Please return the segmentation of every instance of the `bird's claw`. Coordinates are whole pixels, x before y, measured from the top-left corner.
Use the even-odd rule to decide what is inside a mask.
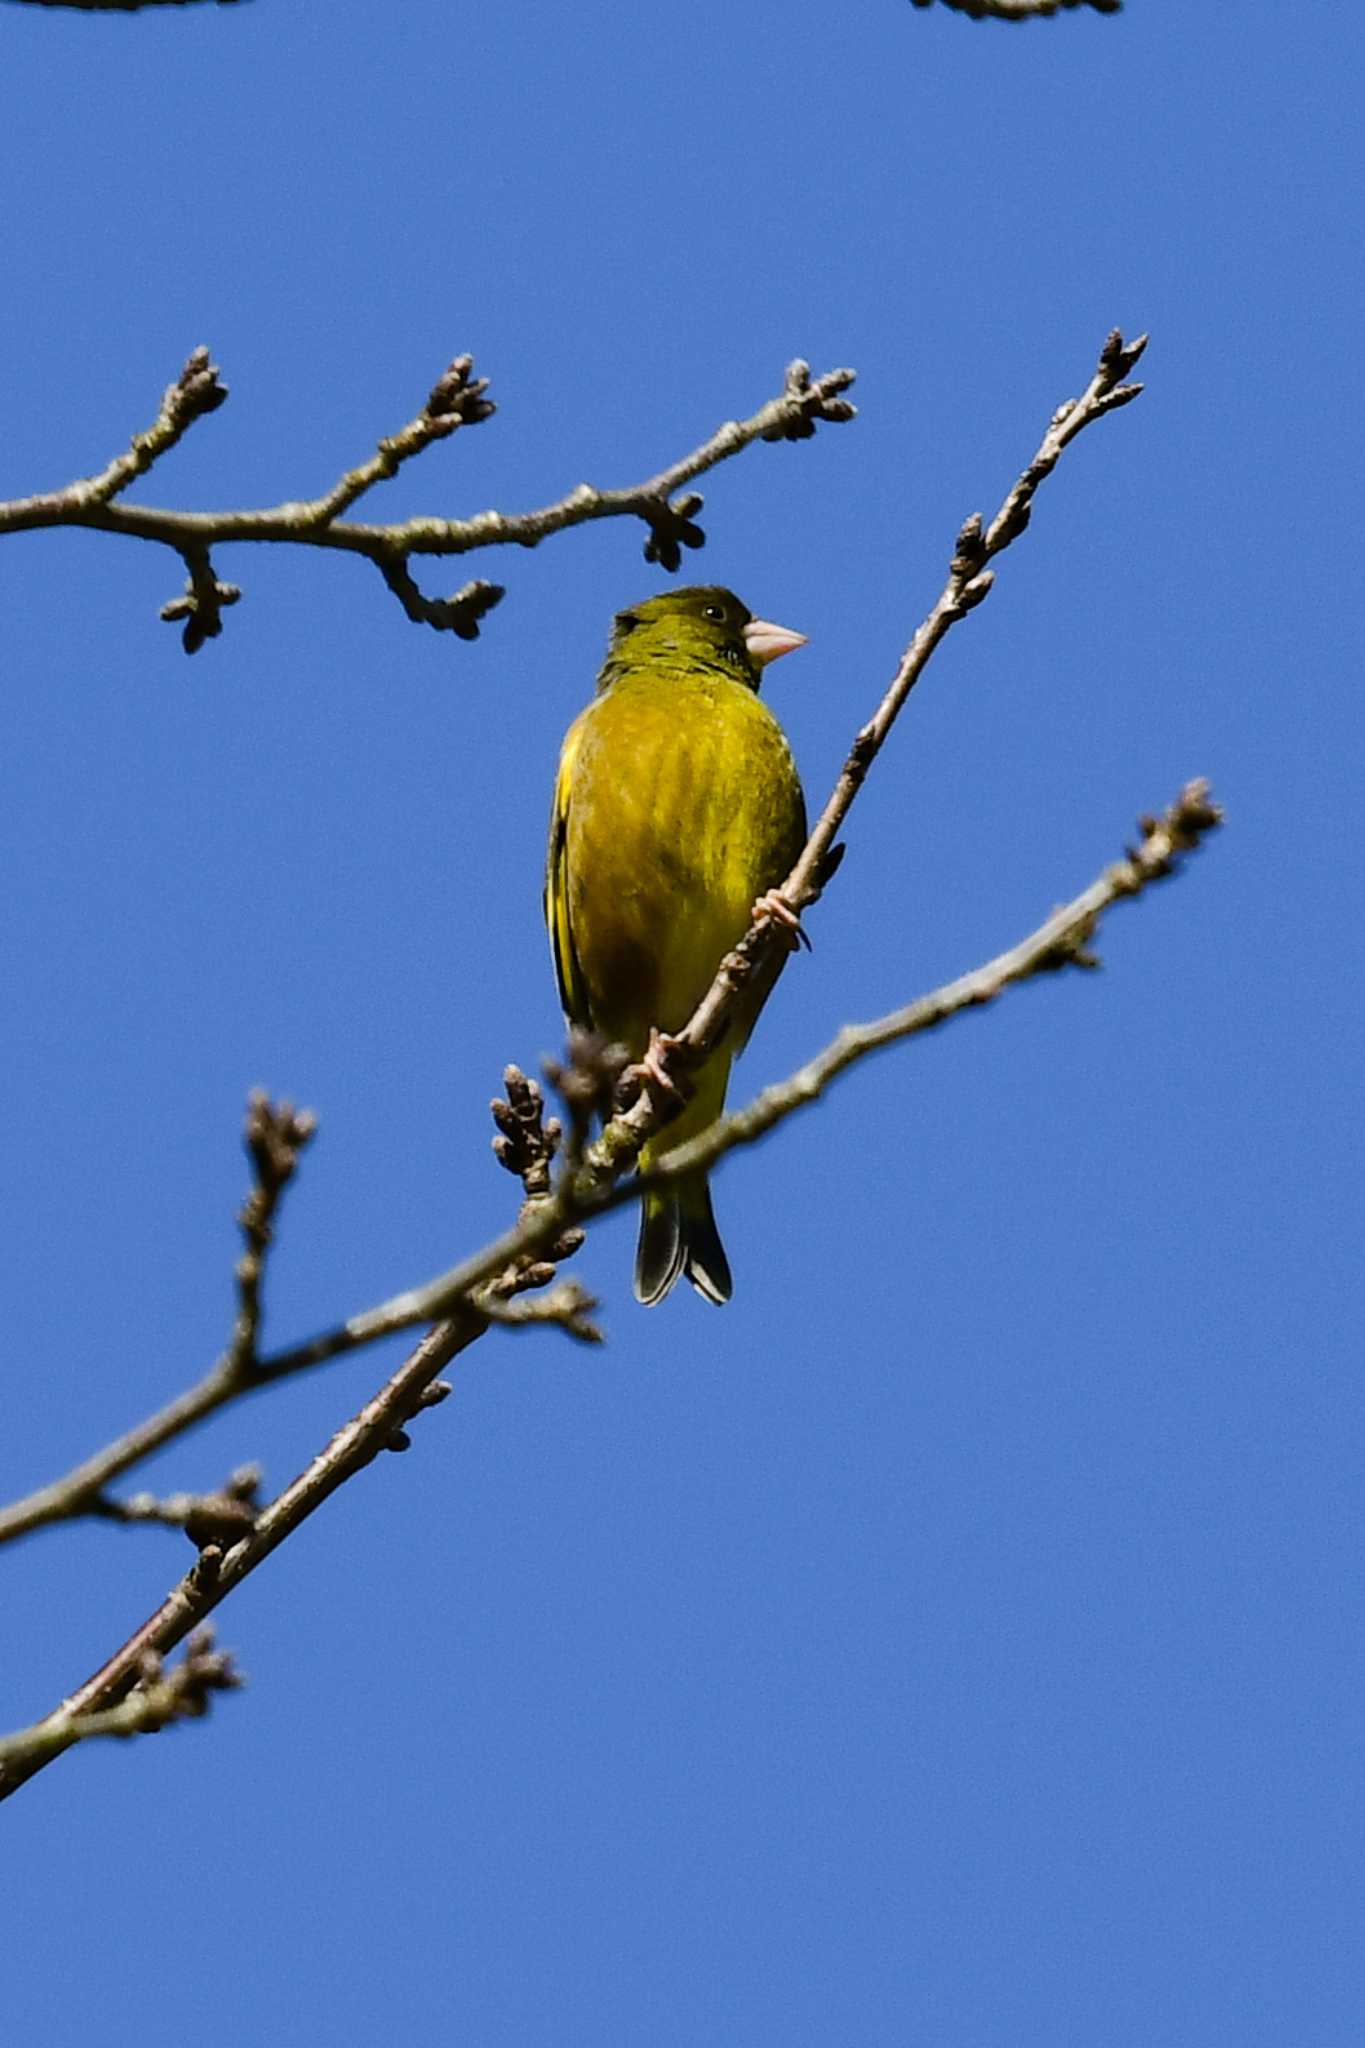
[[[794,950],[803,945],[810,951],[811,943],[801,923],[799,914],[780,890],[772,888],[756,899],[750,911],[751,924],[774,924],[783,934],[789,947]]]
[[[634,1070],[645,1083],[668,1102],[683,1101],[683,1091],[662,1064],[663,1059],[676,1050],[680,1040],[651,1025],[648,1046]]]

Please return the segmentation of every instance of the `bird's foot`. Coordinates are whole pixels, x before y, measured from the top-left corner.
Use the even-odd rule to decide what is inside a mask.
[[[681,1103],[684,1099],[683,1090],[662,1064],[663,1059],[675,1051],[680,1042],[675,1036],[663,1032],[651,1025],[648,1046],[635,1069],[643,1081],[667,1103]]]
[[[801,923],[799,914],[780,890],[772,888],[756,899],[750,911],[751,924],[772,924],[780,930],[792,951],[803,945],[810,951],[811,943]]]

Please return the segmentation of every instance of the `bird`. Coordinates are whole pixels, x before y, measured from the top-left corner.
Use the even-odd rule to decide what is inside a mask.
[[[776,886],[789,874],[806,840],[805,802],[793,756],[780,724],[758,693],[767,664],[805,644],[805,636],[756,616],[726,587],[696,586],[653,595],[616,614],[594,698],[572,723],[562,744],[550,821],[544,905],[561,1002],[569,1027],[604,1035],[661,1082],[654,1060],[666,1035],[681,1029],[711,984],[723,957],[757,918],[774,920],[794,942],[800,923]],[[730,1300],[732,1279],[704,1171],[643,1193],[633,1292],[647,1306],[663,1301],[683,1274],[711,1304]],[[639,1154],[642,1172],[711,1123],[723,1108],[730,1066],[754,1022],[753,1005],[698,1069],[687,1105]]]

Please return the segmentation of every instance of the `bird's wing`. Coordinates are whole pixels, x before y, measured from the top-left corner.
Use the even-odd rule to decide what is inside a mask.
[[[569,1023],[585,1030],[593,1029],[587,990],[572,938],[568,882],[568,820],[573,770],[581,738],[581,719],[570,728],[563,745],[555,787],[548,843],[544,905],[562,1008]]]

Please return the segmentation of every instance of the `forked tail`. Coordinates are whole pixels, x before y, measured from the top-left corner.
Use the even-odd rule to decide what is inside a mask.
[[[665,1299],[683,1273],[702,1296],[717,1306],[731,1299],[732,1276],[715,1220],[706,1176],[700,1173],[668,1188],[653,1190],[642,1198],[634,1283],[636,1298],[650,1306]]]

